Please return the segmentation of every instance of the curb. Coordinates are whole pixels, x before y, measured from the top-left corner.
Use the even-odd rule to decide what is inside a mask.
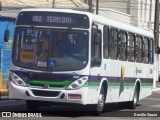
[[[25,105],[25,101],[23,100],[0,100],[0,107],[14,106],[21,105]]]
[[[153,90],[153,92],[156,91],[160,91],[160,88],[153,88],[152,92]]]

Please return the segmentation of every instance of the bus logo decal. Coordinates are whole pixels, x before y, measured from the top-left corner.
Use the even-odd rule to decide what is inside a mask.
[[[121,76],[122,80],[124,80],[125,74],[125,70],[123,66],[121,69]]]

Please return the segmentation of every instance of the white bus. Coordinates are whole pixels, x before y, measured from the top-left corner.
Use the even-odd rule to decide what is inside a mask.
[[[122,102],[126,102],[129,108],[135,108],[139,100],[152,94],[153,82],[153,67],[154,63],[153,58],[154,54],[153,33],[145,30],[112,20],[106,17],[104,17],[87,12],[65,9],[24,9],[19,14],[16,20],[12,54],[9,87],[9,98],[14,99],[25,99],[28,110],[38,110],[40,106],[46,103],[60,103],[84,105],[85,106],[90,105],[94,105],[94,112],[99,115],[103,110],[105,103]],[[7,30],[6,35],[9,34]],[[7,41],[7,36],[5,36],[5,37]]]

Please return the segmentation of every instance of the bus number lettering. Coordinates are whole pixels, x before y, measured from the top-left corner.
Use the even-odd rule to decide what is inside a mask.
[[[54,23],[60,23],[71,24],[72,22],[72,21],[71,17],[57,17],[51,16],[47,16],[47,22]]]
[[[32,21],[35,22],[42,22],[42,16],[35,16],[35,14],[32,18]]]

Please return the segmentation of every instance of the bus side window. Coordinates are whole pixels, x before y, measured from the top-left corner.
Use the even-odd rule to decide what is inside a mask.
[[[92,60],[91,66],[93,67],[96,66],[100,66],[101,64],[102,57],[102,53],[101,48],[102,48],[101,43],[101,39],[102,33],[101,35],[101,30],[98,29],[98,27],[96,28],[92,28],[92,45],[91,43],[92,47],[91,45],[92,51],[91,56],[93,57],[91,58]]]
[[[140,63],[142,62],[142,37],[140,36],[136,36],[136,61]]]
[[[130,33],[128,33],[128,54],[127,58],[128,56],[128,61],[133,62],[135,59],[135,52],[134,48],[135,44],[135,38],[134,34]]]
[[[119,36],[119,54],[120,52],[119,56],[120,54],[119,59],[125,61],[126,60],[127,52],[127,33],[123,31],[120,31]]]
[[[148,54],[149,56],[148,49],[149,49],[148,46],[148,40],[149,42],[148,38],[144,38],[143,41],[143,48],[142,57],[143,63],[148,63]]]
[[[109,55],[108,50],[109,52],[108,48],[109,34],[109,27],[108,26],[104,26],[103,39],[103,57],[105,58],[109,58]]]
[[[111,59],[117,59],[118,57],[118,48],[117,50],[118,44],[118,29],[112,28],[110,29],[110,33],[109,37],[110,35],[109,40],[109,55]]]

